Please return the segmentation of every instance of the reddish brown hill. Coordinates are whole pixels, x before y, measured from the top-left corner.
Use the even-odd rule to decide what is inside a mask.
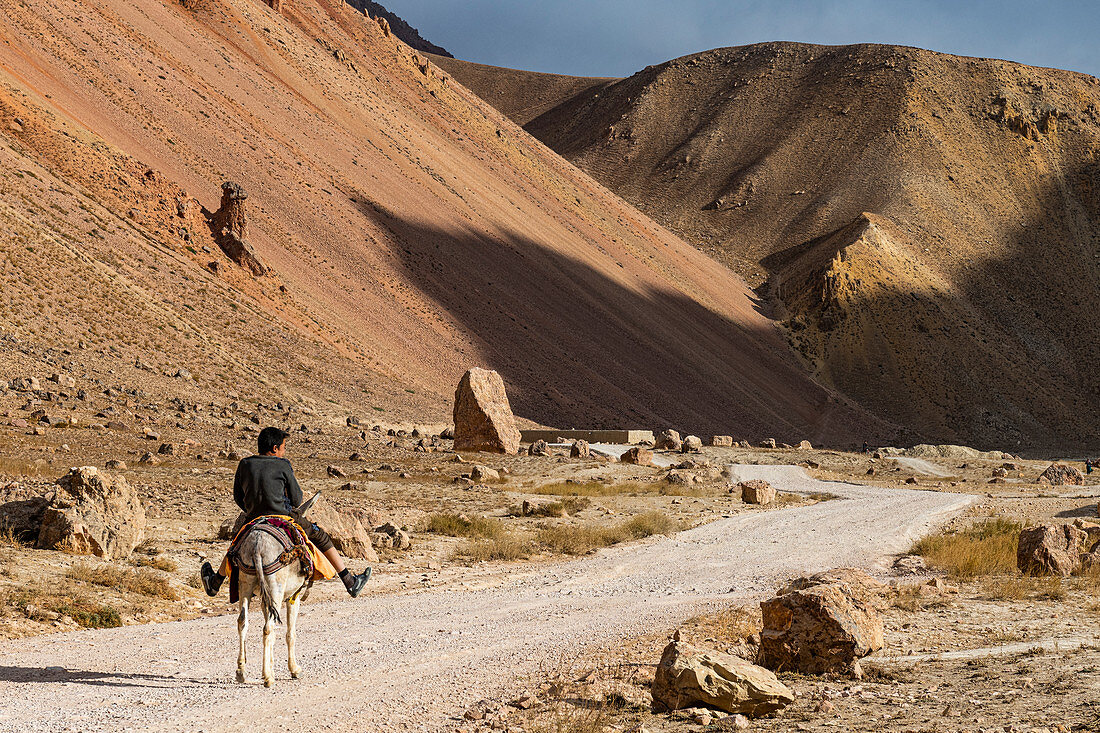
[[[1093,314],[1100,305],[1100,83],[1081,74],[888,46],[827,47],[776,43],[707,52],[646,69],[630,78],[574,97],[526,124],[528,130],[628,200],[749,280],[790,329],[791,340],[817,375],[889,419],[914,427],[930,439],[1003,446],[1100,446],[1100,377],[1088,365],[1100,359],[1100,332]]]
[[[369,19],[338,0],[283,1],[281,13],[255,0],[34,0],[0,4],[0,215],[10,236],[2,239],[3,324],[12,345],[0,354],[6,374],[39,371],[37,356],[48,346],[105,380],[124,381],[138,359],[159,373],[185,366],[199,378],[194,388],[165,383],[162,388],[311,401],[324,411],[378,414],[380,420],[445,418],[457,378],[473,364],[502,370],[519,415],[541,423],[568,426],[673,424],[688,430],[840,440],[886,431],[806,376],[740,279],[674,237],[555,155]],[[243,185],[251,213],[248,240],[272,274],[256,278],[221,255],[201,212],[217,208],[221,184],[228,179]]]

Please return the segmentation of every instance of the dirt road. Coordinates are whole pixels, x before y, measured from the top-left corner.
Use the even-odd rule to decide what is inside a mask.
[[[505,696],[532,675],[595,645],[614,647],[619,640],[656,629],[671,628],[691,613],[716,604],[758,598],[773,590],[779,579],[838,566],[873,566],[970,503],[974,497],[932,492],[877,489],[813,480],[796,467],[735,466],[738,478],[763,478],[786,491],[828,492],[840,498],[808,506],[724,519],[676,535],[607,550],[581,560],[541,566],[505,568],[492,581],[308,606],[302,614],[298,649],[307,677],[294,683],[281,667],[275,688],[234,685],[236,630],[231,617],[54,635],[10,643],[0,653],[0,731],[206,731],[327,729],[338,731],[395,729],[432,730],[451,728],[466,707],[480,699]],[[250,673],[258,678],[258,637],[254,628]],[[285,660],[285,647],[280,641],[276,658]]]

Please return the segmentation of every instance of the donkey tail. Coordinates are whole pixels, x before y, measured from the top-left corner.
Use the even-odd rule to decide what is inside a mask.
[[[268,579],[264,572],[264,561],[258,547],[253,555],[254,566],[261,595],[261,599],[266,613],[270,615],[274,623],[281,623],[278,607],[274,602],[271,591],[268,584]]]

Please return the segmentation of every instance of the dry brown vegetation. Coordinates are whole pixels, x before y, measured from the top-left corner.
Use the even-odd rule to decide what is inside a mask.
[[[932,567],[944,571],[957,578],[970,578],[989,575],[1012,574],[1016,572],[1016,556],[1017,540],[1022,524],[1015,520],[999,517],[977,523],[964,529],[953,531],[944,531],[924,537],[914,544],[912,553],[925,557]]]
[[[72,566],[66,576],[74,580],[169,600],[179,600],[179,595],[171,586],[167,577],[147,568],[134,570],[120,567],[107,563],[92,564],[88,563],[79,563]]]
[[[552,552],[561,554],[582,555],[597,549],[630,540],[639,539],[658,534],[670,534],[680,529],[679,523],[664,513],[655,511],[646,513],[612,526],[594,525],[549,526],[539,530],[537,537],[540,544]]]
[[[567,481],[543,485],[532,489],[532,493],[559,496],[582,496],[586,497],[652,493],[660,491],[661,485],[657,483],[589,481],[583,482],[575,482]]]

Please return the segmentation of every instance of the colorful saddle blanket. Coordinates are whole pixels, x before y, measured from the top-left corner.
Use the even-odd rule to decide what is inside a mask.
[[[263,574],[268,575],[274,573],[293,562],[298,561],[303,575],[310,579],[308,585],[318,579],[331,579],[337,575],[329,560],[308,538],[303,530],[291,517],[283,515],[265,515],[246,523],[237,533],[223,561],[219,572],[230,579],[230,602],[235,603],[238,599],[237,571],[256,575],[256,569],[251,563],[251,558],[240,556],[239,547],[252,531],[261,531],[275,538],[283,546],[283,551],[277,559],[263,567]]]

